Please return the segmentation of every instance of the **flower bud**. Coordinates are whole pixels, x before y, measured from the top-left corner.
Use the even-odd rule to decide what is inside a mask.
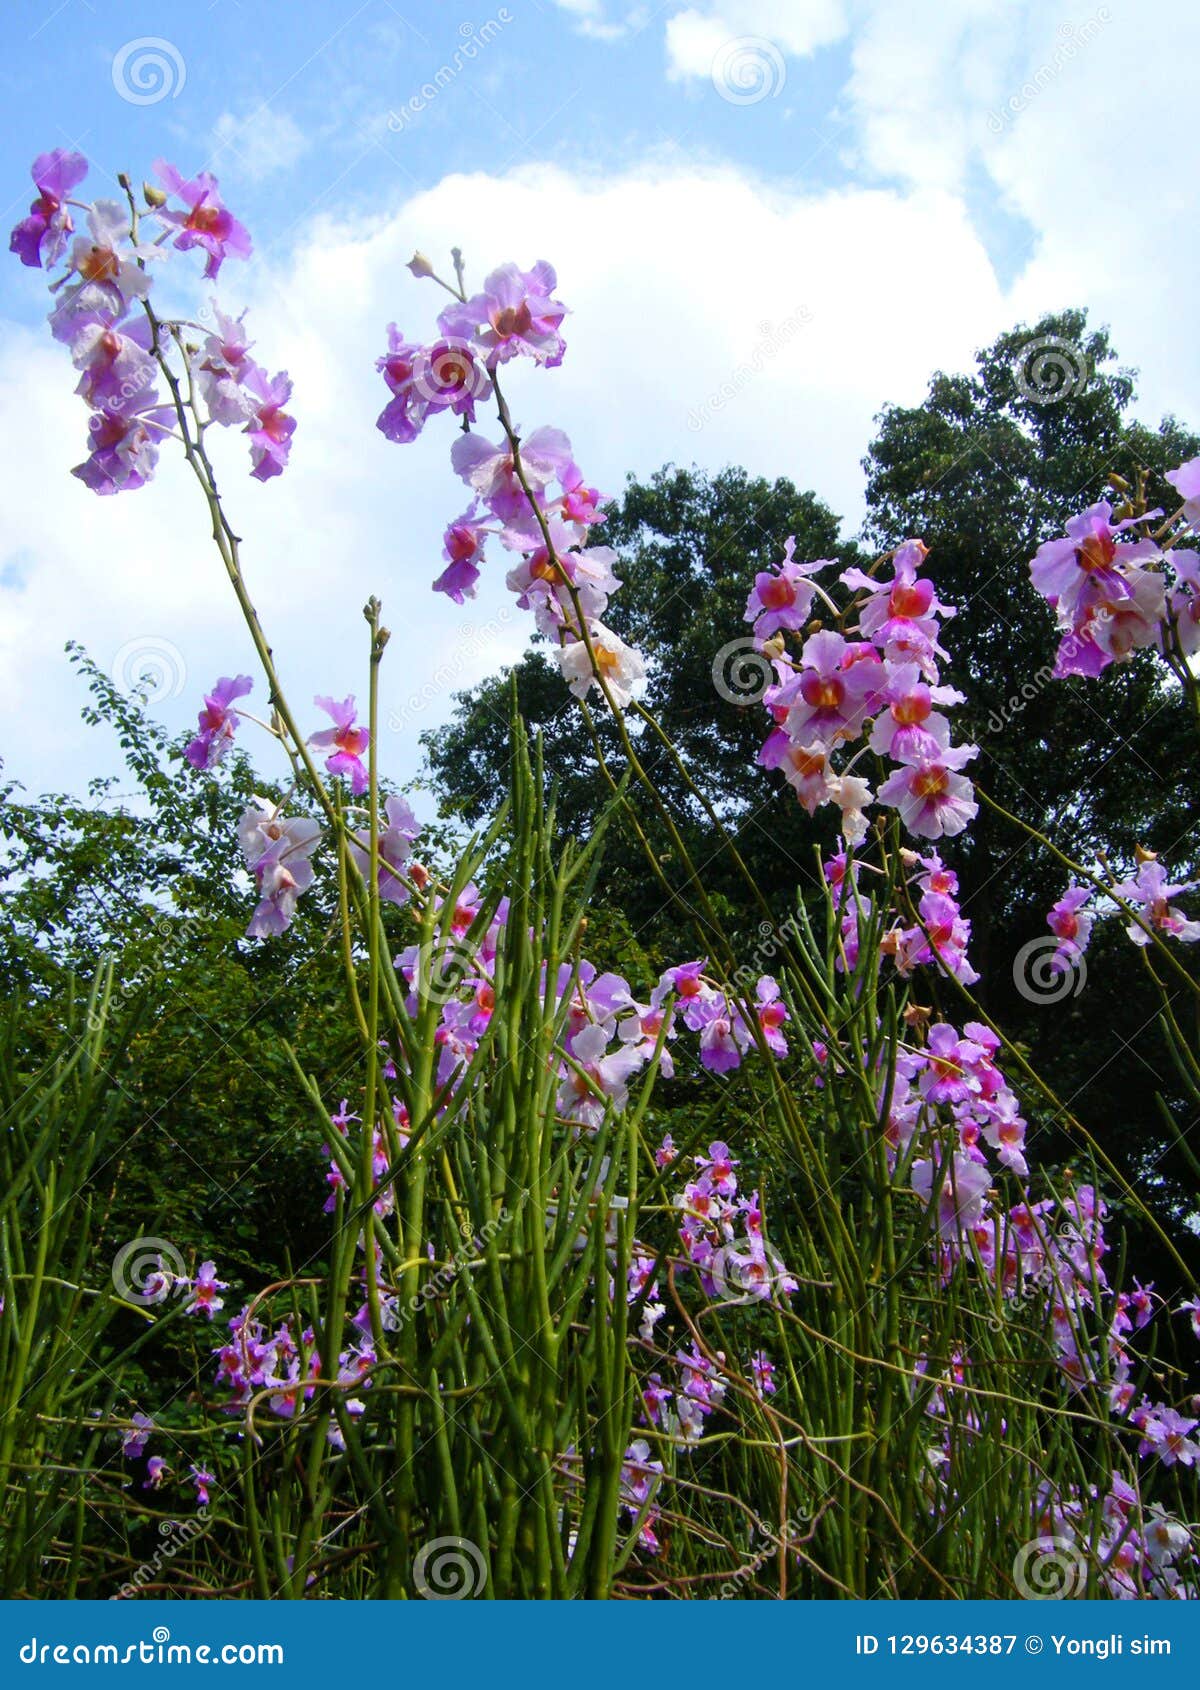
[[[166,203],[168,196],[163,190],[147,182],[143,182],[142,189],[145,202],[153,208],[160,208]]]
[[[406,266],[417,279],[429,278],[434,275],[434,269],[431,260],[418,250]]]

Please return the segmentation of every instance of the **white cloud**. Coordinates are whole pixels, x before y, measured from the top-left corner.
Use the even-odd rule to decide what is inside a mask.
[[[719,0],[703,9],[687,8],[668,17],[665,32],[669,77],[675,80],[711,75],[715,59],[737,39],[764,41],[781,53],[801,58],[843,37],[849,24],[842,0]]]
[[[619,17],[609,17],[606,0],[554,0],[554,3],[573,17],[580,32],[587,37],[605,42],[619,41],[644,27],[650,15],[644,5],[624,6]]]
[[[446,461],[452,429],[435,424],[415,447],[391,447],[372,427],[386,393],[372,366],[391,316],[412,336],[427,332],[440,302],[434,285],[413,283],[402,266],[416,246],[438,256],[463,241],[474,277],[501,259],[552,258],[570,306],[568,358],[560,371],[511,370],[511,403],[521,424],[566,426],[587,476],[612,492],[670,459],[716,469],[730,462],[816,490],[855,525],[861,510],[861,456],[883,403],[919,401],[931,369],[967,367],[974,349],[1019,318],[1082,302],[1111,327],[1122,358],[1142,367],[1143,416],[1195,412],[1200,356],[1190,324],[1197,238],[1182,134],[1200,42],[1200,14],[1160,3],[1173,32],[1170,54],[1145,53],[1145,7],[1114,0],[1061,24],[1029,0],[853,0],[855,27],[841,117],[856,149],[859,182],[846,188],[782,192],[741,172],[665,158],[607,178],[550,166],[456,176],[362,222],[308,220],[290,258],[222,275],[224,303],[248,298],[261,359],[294,374],[299,425],[292,470],[267,488],[246,479],[242,441],[221,441],[230,516],[246,539],[246,573],[300,711],[316,691],[363,690],[365,596],[377,590],[394,633],[384,670],[385,768],[405,777],[418,765],[417,733],[449,714],[450,694],[520,651],[529,627],[503,588],[504,558],[491,559],[478,602],[462,611],[431,594],[444,526],[467,502]],[[100,501],[66,475],[84,431],[63,351],[7,323],[0,334],[0,497],[9,516],[0,544],[0,706],[9,722],[38,721],[4,745],[10,769],[38,782],[82,786],[97,758],[59,652],[68,635],[82,638],[105,664],[132,640],[170,640],[187,662],[186,693],[161,705],[163,718],[182,727],[208,680],[254,662],[183,465],[169,461],[153,487]],[[1001,289],[967,208],[971,181],[981,170],[1033,237],[1013,285]],[[770,35],[772,7],[728,4],[688,12]],[[779,6],[795,54],[818,9]],[[575,0],[583,23],[607,24],[600,6]]]
[[[288,114],[265,104],[251,109],[239,117],[230,112],[222,113],[214,126],[211,145],[217,168],[234,169],[242,176],[257,181],[291,168],[309,149],[311,140]]]
[[[510,404],[524,427],[551,421],[568,429],[588,478],[617,493],[629,469],[645,476],[667,460],[789,476],[856,520],[862,483],[858,462],[876,410],[888,399],[918,400],[933,364],[959,365],[1006,317],[986,256],[957,202],[933,192],[851,191],[807,197],[775,194],[732,169],[696,170],[677,162],[601,179],[549,167],[450,178],[370,223],[309,226],[292,260],[222,275],[225,304],[249,298],[258,357],[292,371],[299,428],[289,473],[267,487],[248,481],[240,438],[216,439],[229,517],[243,537],[246,574],[292,698],[307,719],[314,692],[365,690],[364,599],[377,591],[393,634],[383,672],[384,768],[401,777],[416,769],[418,732],[449,714],[451,694],[522,650],[530,627],[503,587],[504,556],[490,559],[479,601],[461,610],[431,593],[444,527],[468,502],[447,461],[454,429],[444,417],[414,447],[393,447],[372,426],[387,393],[373,366],[391,316],[411,335],[429,331],[441,300],[433,284],[413,282],[402,266],[417,246],[437,256],[465,238],[473,276],[501,258],[553,258],[571,314],[565,366],[554,372],[509,368]],[[6,745],[11,770],[39,783],[81,785],[97,758],[59,654],[67,636],[81,638],[105,665],[128,642],[155,637],[175,644],[188,668],[184,693],[157,708],[173,727],[182,727],[217,674],[253,670],[253,654],[205,528],[205,511],[177,455],[166,452],[160,480],[138,492],[99,501],[69,476],[85,420],[65,353],[27,332],[0,334],[0,497],[13,513],[0,546],[0,566],[19,564],[25,585],[2,590],[8,640],[0,651],[0,708],[14,721],[38,698],[39,732]],[[883,264],[888,253],[920,252],[922,263]],[[621,227],[622,240],[595,242],[594,229]]]

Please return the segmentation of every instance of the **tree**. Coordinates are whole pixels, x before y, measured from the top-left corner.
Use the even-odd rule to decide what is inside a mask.
[[[969,700],[956,717],[957,735],[982,747],[972,771],[987,793],[1087,862],[1104,850],[1122,868],[1139,842],[1176,857],[1187,831],[1200,765],[1193,726],[1176,687],[1149,652],[1095,680],[1053,681],[1054,619],[1029,582],[1028,560],[1076,511],[1145,471],[1150,497],[1166,506],[1171,493],[1162,473],[1200,450],[1200,440],[1172,419],[1151,430],[1130,416],[1135,380],[1082,311],[1069,311],[1009,332],[978,354],[974,373],[934,376],[921,406],[885,409],[866,458],[868,515],[862,545],[875,556],[911,535],[925,538],[940,598],[960,608],[947,630],[951,675]],[[668,466],[644,485],[631,480],[604,536],[621,552],[624,586],[607,615],[618,634],[647,653],[650,673],[646,702],[675,744],[687,773],[717,804],[758,884],[784,906],[811,874],[814,842],[828,837],[824,813],[813,822],[754,760],[766,731],[764,713],[715,694],[713,659],[745,629],[741,613],[755,571],[778,561],[786,535],[795,534],[797,557],[853,559],[857,548],[838,540],[836,518],[816,495],[730,469],[712,477]],[[1047,853],[982,806],[973,829],[954,844],[986,1006],[1031,1050],[1066,1100],[1134,1171],[1153,1180],[1160,1206],[1180,1218],[1187,1189],[1165,1144],[1152,1092],[1162,1091],[1186,1129],[1192,1124],[1152,1027],[1154,997],[1120,931],[1099,937],[1085,995],[1049,1006],[1028,1000],[1014,979],[1014,962],[1024,942],[1048,934],[1044,916],[1066,876]],[[483,815],[505,767],[510,683],[530,724],[543,729],[547,770],[558,780],[566,824],[585,830],[607,792],[594,752],[553,662],[537,647],[511,671],[461,695],[453,723],[424,737],[438,789],[470,820]],[[607,851],[603,898],[624,912],[636,934],[679,943],[679,920],[694,904],[660,827],[649,832],[678,896],[672,903],[650,879],[637,841],[617,826]],[[752,924],[745,887],[668,753],[630,717],[637,747],[734,924]],[[596,738],[615,771],[624,766],[616,734],[598,711]],[[1040,1152],[1067,1156],[1070,1141],[1050,1134]],[[1051,392],[1038,385],[1056,369],[1063,379]],[[1053,369],[1035,362],[1048,349]]]
[[[1178,866],[1191,829],[1200,764],[1195,724],[1180,690],[1151,650],[1092,679],[1053,680],[1053,615],[1030,583],[1028,563],[1041,542],[1061,533],[1069,516],[1107,495],[1116,505],[1144,471],[1151,502],[1170,511],[1179,501],[1162,473],[1200,451],[1200,439],[1171,418],[1152,430],[1129,416],[1136,390],[1132,373],[1119,367],[1106,331],[1089,329],[1085,312],[1070,310],[1008,333],[979,355],[973,375],[935,375],[920,407],[886,409],[866,458],[869,544],[882,551],[911,533],[926,538],[940,598],[960,607],[947,632],[951,678],[968,697],[956,720],[981,750],[971,772],[982,789],[1086,865],[1103,855],[1116,869],[1128,869],[1139,843]],[[1168,1153],[1152,1094],[1161,1091],[1185,1132],[1195,1125],[1152,1022],[1158,1002],[1135,951],[1115,925],[1097,941],[1080,997],[1046,1003],[1030,992],[1017,960],[1024,944],[1047,934],[1045,911],[1066,886],[1065,870],[1026,836],[984,806],[954,850],[985,1004],[1010,1034],[1024,1038],[1062,1097],[1180,1218],[1190,1205],[1188,1170]],[[1049,346],[1063,375],[1062,388],[1046,393],[1035,386],[1037,348]]]
[[[240,750],[227,759],[218,778],[196,774],[138,696],[125,697],[79,648],[68,648],[92,695],[84,720],[114,728],[126,762],[126,779],[94,781],[86,801],[55,793],[28,800],[13,782],[0,791],[0,987],[9,1002],[23,1003],[22,1056],[32,1069],[64,1040],[70,983],[91,980],[104,956],[116,959],[114,993],[119,1003],[142,1005],[138,1031],[109,1077],[122,1112],[117,1148],[102,1174],[106,1233],[114,1246],[141,1234],[164,1236],[181,1250],[211,1248],[235,1275],[244,1268],[274,1272],[322,1247],[320,1136],[297,1086],[285,1039],[336,1105],[343,1074],[359,1054],[345,1031],[338,949],[327,937],[333,909],[325,875],[301,901],[286,945],[242,941],[253,897],[237,846],[237,819],[254,791],[270,790]],[[284,1190],[308,1192],[304,1203],[280,1204]]]
[[[747,904],[744,884],[688,781],[705,795],[734,834],[747,866],[782,909],[788,907],[798,880],[812,875],[813,824],[794,804],[784,804],[755,759],[765,734],[760,695],[764,668],[752,652],[744,610],[754,574],[779,562],[787,536],[795,536],[797,556],[856,560],[856,548],[838,540],[838,519],[823,502],[782,477],[772,483],[733,468],[713,477],[667,465],[645,485],[631,481],[601,536],[620,553],[622,588],[605,614],[608,625],[644,653],[650,674],[644,702],[674,744],[686,775],[657,737],[632,714],[627,719],[631,736],[723,915],[735,923]],[[457,812],[472,823],[486,815],[507,768],[511,686],[526,723],[543,735],[547,770],[558,783],[560,824],[567,830],[586,832],[611,792],[600,766],[600,754],[618,773],[625,763],[617,733],[603,710],[593,712],[594,741],[545,646],[537,646],[512,669],[460,695],[454,721],[422,736],[436,786]],[[621,910],[639,938],[678,946],[681,920],[698,915],[694,893],[660,823],[647,813],[643,825],[675,894],[671,899],[649,874],[643,847],[618,817],[605,853],[605,901]]]

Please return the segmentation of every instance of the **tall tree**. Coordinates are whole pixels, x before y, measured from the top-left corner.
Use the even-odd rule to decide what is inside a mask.
[[[1178,690],[1149,652],[1093,680],[1053,680],[1053,616],[1029,583],[1028,560],[1078,510],[1145,472],[1151,497],[1165,505],[1172,493],[1162,473],[1200,450],[1200,439],[1172,419],[1150,429],[1134,417],[1135,376],[1119,364],[1106,331],[1090,328],[1084,311],[1067,311],[1005,334],[979,354],[971,374],[935,374],[920,406],[885,408],[866,458],[868,516],[861,544],[873,556],[911,535],[924,537],[941,599],[960,607],[946,634],[952,678],[969,699],[955,720],[982,748],[972,773],[997,800],[1089,862],[1101,851],[1123,866],[1140,842],[1176,862],[1185,854],[1200,757]],[[647,702],[677,746],[686,770],[734,826],[745,861],[765,889],[787,898],[806,880],[821,830],[754,760],[765,733],[763,711],[731,702],[713,686],[713,660],[743,630],[742,609],[755,571],[778,561],[786,536],[796,536],[797,557],[851,557],[856,548],[839,541],[835,516],[815,495],[731,469],[712,477],[668,466],[643,485],[631,480],[604,536],[621,554],[625,585],[608,614],[617,632],[648,654]],[[1186,1185],[1165,1143],[1152,1093],[1163,1092],[1187,1131],[1192,1125],[1152,1027],[1154,999],[1116,925],[1098,939],[1085,992],[1050,1005],[1031,1001],[1018,987],[1013,965],[1023,943],[1047,932],[1044,914],[1065,883],[1061,869],[1028,838],[982,808],[975,825],[955,846],[987,1007],[1029,1044],[1060,1092],[1178,1217],[1187,1206]],[[512,671],[461,695],[456,719],[424,740],[438,788],[471,820],[485,813],[507,754],[508,685],[514,683],[527,720],[544,731],[547,769],[559,781],[567,824],[585,830],[607,790],[579,717],[553,662],[536,648]],[[672,903],[649,878],[638,842],[617,827],[608,851],[604,894],[642,937],[678,939],[679,919],[695,902],[661,832],[650,833],[679,896]],[[750,921],[744,889],[669,756],[643,731],[638,748],[732,919]],[[597,713],[597,743],[618,769],[623,764],[612,728]],[[1045,1151],[1065,1152],[1069,1141],[1046,1136]]]
[[[867,544],[882,551],[911,533],[925,537],[940,598],[960,607],[947,632],[950,677],[968,697],[956,720],[981,749],[971,773],[985,791],[1085,864],[1128,868],[1139,843],[1190,869],[1200,752],[1193,719],[1180,690],[1152,650],[1106,670],[1098,679],[1052,679],[1055,639],[1052,613],[1031,585],[1028,564],[1041,542],[1062,533],[1067,518],[1106,496],[1116,505],[1143,474],[1151,502],[1172,510],[1179,501],[1162,474],[1200,451],[1200,439],[1171,418],[1150,429],[1130,414],[1136,394],[1133,373],[1120,367],[1106,331],[1090,329],[1084,311],[1068,311],[1010,331],[979,355],[972,375],[935,375],[921,406],[885,409],[867,456]],[[955,850],[985,1003],[1005,1028],[1026,1040],[1062,1096],[1179,1216],[1190,1204],[1187,1170],[1166,1147],[1152,1094],[1162,1093],[1185,1132],[1197,1129],[1152,1023],[1157,1001],[1136,954],[1114,922],[1094,946],[1081,995],[1045,1002],[1018,961],[1023,945],[1047,932],[1045,912],[1067,884],[1062,867],[1025,835],[984,807]]]
[[[668,465],[644,485],[631,480],[600,536],[619,552],[622,587],[606,613],[605,622],[648,659],[646,702],[677,750],[687,778],[660,741],[631,715],[627,719],[639,756],[676,819],[693,861],[704,866],[706,887],[734,924],[746,903],[744,886],[688,781],[702,792],[737,838],[740,853],[765,888],[786,901],[812,868],[813,823],[792,803],[785,803],[754,759],[766,733],[761,705],[762,661],[754,656],[744,612],[754,573],[779,563],[787,536],[795,536],[797,557],[857,558],[856,548],[839,540],[839,520],[826,504],[783,477],[773,482],[730,468],[713,477]],[[461,695],[453,722],[423,737],[438,789],[468,821],[486,815],[508,756],[509,688],[514,684],[525,721],[543,734],[547,771],[559,782],[559,817],[567,828],[586,831],[610,793],[599,758],[619,772],[624,763],[617,735],[603,711],[593,712],[594,741],[546,648],[538,645],[511,670]],[[678,940],[680,921],[695,911],[695,896],[663,830],[648,813],[643,823],[675,898],[648,874],[643,846],[619,819],[610,834],[605,859],[605,893],[644,940]]]

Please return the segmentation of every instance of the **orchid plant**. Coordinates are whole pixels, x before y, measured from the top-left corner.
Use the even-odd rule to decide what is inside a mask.
[[[564,364],[566,310],[550,263],[499,265],[473,293],[457,249],[449,279],[418,253],[411,274],[449,297],[424,341],[388,326],[380,432],[411,447],[446,414],[451,464],[470,502],[448,521],[434,590],[461,604],[475,593],[491,547],[508,555],[507,585],[555,656],[613,794],[585,847],[558,838],[537,752],[514,710],[511,791],[493,825],[447,866],[423,853],[421,823],[379,768],[378,684],[388,640],[378,599],[367,601],[366,698],[315,698],[330,727],[294,710],[259,621],[206,443],[214,426],[245,434],[253,480],[269,482],[289,465],[291,381],[254,361],[244,319],[213,301],[192,318],[159,313],[155,272],[201,252],[206,284],[252,246],[212,179],[160,161],[140,197],[122,176],[123,201],[78,199],[87,161],[60,148],[34,161],[35,202],[11,238],[21,262],[53,272],[50,332],[69,349],[89,417],[89,453],[73,473],[100,496],[145,488],[166,448],[187,458],[264,673],[266,718],[250,716],[251,676],[217,678],[184,754],[191,778],[216,779],[237,733],[255,721],[287,754],[290,789],[253,800],[231,841],[255,884],[246,941],[278,947],[318,873],[333,879],[356,1077],[333,1099],[296,1063],[296,1099],[323,1143],[327,1253],[236,1303],[217,1263],[155,1259],[124,1303],[212,1334],[188,1425],[167,1428],[119,1391],[95,1407],[78,1495],[119,1518],[122,1472],[95,1458],[97,1426],[164,1497],[184,1488],[223,1524],[186,1546],[192,1594],[438,1596],[444,1555],[475,1596],[1001,1595],[1020,1588],[1031,1542],[1066,1543],[1088,1594],[1196,1596],[1193,1469],[1200,1453],[1183,1373],[1156,1365],[1145,1332],[1179,1312],[1200,1335],[1196,1294],[1172,1312],[1150,1287],[1110,1280],[1107,1179],[1124,1205],[1139,1199],[1093,1141],[1087,1178],[1037,1168],[1033,1147],[1040,1110],[1087,1134],[980,1008],[956,874],[940,853],[990,800],[965,773],[978,748],[954,743],[951,710],[965,698],[941,678],[955,612],[936,593],[936,554],[915,536],[866,571],[782,554],[749,584],[741,649],[761,667],[767,732],[760,757],[811,815],[831,806],[840,842],[822,865],[823,897],[779,927],[747,873],[746,909],[766,912],[767,958],[748,960],[719,918],[638,748],[662,731],[638,699],[646,661],[603,620],[620,583],[616,552],[594,541],[607,505],[558,427],[518,428],[503,391],[508,363]],[[1199,555],[1182,544],[1200,520],[1197,462],[1171,476],[1184,504],[1168,518],[1136,492],[1086,511],[1030,565],[1062,628],[1061,674],[1092,674],[1152,645],[1195,702]],[[611,817],[637,823],[640,804],[656,809],[695,896],[691,953],[653,979],[632,982],[584,954],[589,903]],[[1071,883],[1049,915],[1054,972],[1076,967],[1097,916],[1111,904],[1148,967],[1190,982],[1175,949],[1200,937],[1184,880],[1147,855],[1125,875],[1061,858]],[[0,1352],[18,1396],[37,1328],[24,1267],[8,1276]],[[682,1079],[706,1098],[684,1143],[658,1127],[663,1096]],[[612,713],[626,766],[609,767],[592,708]],[[1191,1096],[1200,1097],[1194,1045],[1168,1027]],[[68,1555],[72,1593],[94,1579],[81,1538]],[[717,796],[690,788],[736,862]],[[11,1420],[0,1473],[30,1454]],[[288,812],[302,790],[316,815]]]

